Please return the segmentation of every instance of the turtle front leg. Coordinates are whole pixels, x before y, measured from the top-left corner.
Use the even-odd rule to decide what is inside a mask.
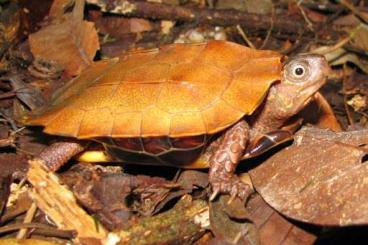
[[[224,135],[218,144],[218,147],[209,159],[210,170],[209,171],[209,180],[211,184],[213,193],[211,196],[210,200],[213,200],[219,193],[230,194],[232,199],[236,196],[240,197],[242,200],[246,200],[252,192],[252,188],[248,185],[240,180],[237,176],[234,175],[235,170],[240,160],[244,153],[249,137],[248,130],[249,132],[249,125],[243,120],[242,120],[226,131]]]
[[[57,142],[45,148],[40,154],[38,158],[42,161],[47,168],[52,171],[56,171],[61,167],[69,160],[74,156],[83,151],[84,150],[84,146],[78,142],[68,141],[60,141],[62,142]]]

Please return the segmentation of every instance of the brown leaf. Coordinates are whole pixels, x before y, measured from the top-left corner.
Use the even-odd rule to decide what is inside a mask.
[[[207,203],[202,200],[193,200],[189,195],[182,197],[174,207],[167,211],[152,217],[147,217],[130,223],[130,227],[115,233],[121,238],[119,244],[189,244],[204,234],[206,229],[209,227],[209,214]]]
[[[21,0],[17,2],[19,2],[20,8],[23,11],[20,11],[21,17],[21,31],[19,34],[23,37],[22,39],[29,35],[29,34],[38,30],[40,26],[40,24],[45,18],[48,14],[50,7],[52,4],[53,0],[43,0],[41,5],[39,0]]]
[[[11,2],[8,7],[1,11],[0,18],[0,56],[2,56],[5,51],[9,48],[9,46],[17,42],[17,36],[19,32],[21,23],[20,22],[20,16],[22,11],[20,9],[17,3],[13,2]]]
[[[71,0],[54,0],[50,8],[49,15],[50,18],[59,18],[63,15],[65,10],[68,6],[70,7],[73,3],[73,1]]]
[[[358,146],[368,144],[368,130],[336,133],[326,130],[306,127],[297,134],[293,145],[274,155],[261,165],[251,171],[251,177],[257,190],[270,205],[283,214],[294,219],[322,225],[355,225],[368,223],[368,211],[367,204],[368,194],[366,190],[368,186],[367,176],[368,172],[368,164],[361,163],[363,157],[366,153],[366,149]]]
[[[247,210],[249,219],[254,222],[255,225],[258,230],[260,243],[272,245],[273,244],[277,245],[282,244],[290,244],[307,245],[312,244],[316,240],[316,236],[308,231],[301,228],[293,224],[284,217],[279,214],[273,209],[262,199],[260,195],[256,195],[251,199],[250,199],[247,205]]]
[[[99,48],[98,37],[93,23],[85,21],[83,21],[83,2],[77,0],[74,9],[72,13],[63,15],[63,18],[58,19],[49,25],[43,28],[39,31],[29,36],[29,39],[31,50],[36,59],[55,61],[64,67],[65,71],[71,75],[78,75],[86,67],[91,64],[94,56],[96,52]]]
[[[347,95],[355,94],[359,93],[364,95],[368,95],[368,77],[366,74],[362,74],[357,72],[353,72],[349,78],[344,81],[343,86],[343,90],[344,94],[349,94]]]
[[[183,190],[184,189],[189,189],[191,190],[197,187],[204,188],[205,188],[209,185],[208,179],[208,175],[209,174],[194,170],[185,170],[180,173],[177,182]]]
[[[16,95],[16,97],[31,109],[33,110],[45,104],[45,102],[39,89],[36,88],[24,82],[22,78],[17,74],[9,74],[8,76],[0,78],[1,80],[5,80],[9,81],[12,87],[12,88]]]
[[[72,190],[81,204],[96,215],[103,224],[110,229],[117,229],[126,226],[127,222],[131,215],[130,211],[137,211],[141,214],[148,216],[155,212],[156,208],[167,196],[172,188],[176,187],[173,183],[158,177],[152,177],[140,175],[136,176],[123,173],[115,168],[106,168],[101,166],[86,164],[79,164],[73,166],[70,170],[62,174],[62,179]]]
[[[340,131],[342,130],[341,126],[337,120],[333,111],[331,107],[324,97],[319,93],[316,93],[314,97],[312,102],[307,105],[299,114],[304,120],[305,123],[309,123],[320,128],[327,128],[336,131]]]
[[[17,179],[23,178],[28,168],[27,159],[27,157],[23,154],[6,153],[2,153],[0,156],[0,177],[5,178],[8,176],[12,176]]]
[[[2,217],[2,216],[6,203],[7,203],[10,192],[10,186],[12,182],[12,178],[11,175],[7,175],[9,176],[0,176],[0,221]]]
[[[260,244],[256,228],[252,223],[247,220],[243,219],[231,219],[225,210],[224,201],[224,197],[220,197],[218,201],[210,202],[210,215],[211,231],[216,235],[216,240],[220,239],[221,243],[218,244]]]
[[[113,37],[119,39],[125,39],[127,33],[137,33],[152,30],[153,26],[148,20],[139,18],[127,18],[119,16],[105,16],[99,11],[91,10],[93,11],[89,11],[89,20],[93,21],[101,34],[108,34]]]

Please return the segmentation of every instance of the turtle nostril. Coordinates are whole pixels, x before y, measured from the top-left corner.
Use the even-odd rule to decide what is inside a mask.
[[[367,160],[368,162],[368,154],[365,154],[361,159],[361,163],[366,163]]]

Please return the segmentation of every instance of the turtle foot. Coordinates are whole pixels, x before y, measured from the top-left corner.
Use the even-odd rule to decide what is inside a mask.
[[[210,182],[212,187],[212,194],[209,201],[213,201],[219,194],[228,194],[231,196],[230,201],[238,197],[243,201],[246,201],[250,195],[251,194],[253,193],[253,189],[247,184],[243,182],[236,176],[231,177],[227,179],[217,178],[210,178]]]

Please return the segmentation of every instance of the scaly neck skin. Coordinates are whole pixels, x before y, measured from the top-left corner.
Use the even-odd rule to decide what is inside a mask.
[[[252,139],[269,132],[275,131],[281,128],[287,119],[292,116],[287,113],[283,108],[285,105],[279,96],[277,96],[277,90],[276,86],[271,87],[268,95],[264,104],[252,119],[250,133],[250,138]]]

